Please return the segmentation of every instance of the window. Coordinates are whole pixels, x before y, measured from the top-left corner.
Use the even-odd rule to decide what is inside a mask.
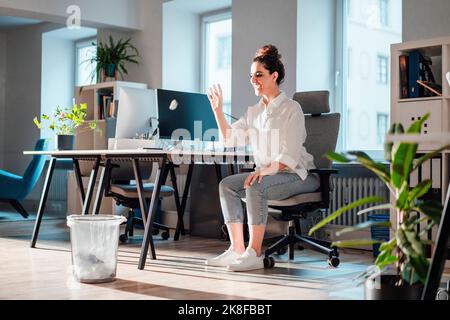
[[[388,114],[382,113],[378,113],[377,116],[377,140],[378,144],[384,144],[385,135],[387,134],[388,130],[389,122],[389,118]]]
[[[96,83],[96,74],[95,76],[96,63],[91,63],[90,59],[96,56],[96,43],[96,38],[92,38],[86,40],[80,41],[76,43],[76,67],[76,85],[79,86],[94,84]]]
[[[402,42],[402,0],[381,1],[375,0],[351,1],[352,8],[348,7],[350,0],[338,0],[337,21],[339,22],[336,37],[337,41],[336,64],[336,75],[343,74],[338,78],[335,104],[337,111],[341,113],[342,123],[339,140],[339,151],[362,150],[379,160],[383,159],[384,136],[389,125],[390,101],[390,44]],[[359,13],[349,16],[349,12],[354,11]],[[380,23],[385,23],[385,27],[380,28]]]
[[[223,107],[226,114],[231,114],[231,83],[232,35],[232,27],[231,12],[228,11],[218,14],[202,16],[203,47],[202,68],[202,89],[205,94],[209,88],[214,84],[220,84],[223,92]]]
[[[390,0],[379,0],[379,5],[378,3],[379,8],[379,12],[380,22],[381,26],[388,26],[389,12],[389,5],[388,1]]]
[[[388,83],[388,62],[389,58],[387,56],[379,55],[378,54],[377,61],[377,82],[380,84],[387,85]]]
[[[217,42],[218,42],[217,49],[217,68],[222,70],[231,68],[231,35],[226,35],[224,36],[218,37]]]

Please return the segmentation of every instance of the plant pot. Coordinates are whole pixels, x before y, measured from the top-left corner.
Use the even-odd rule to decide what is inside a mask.
[[[73,150],[74,144],[74,135],[56,135],[55,144],[55,148],[58,150]]]
[[[115,78],[113,79],[117,80],[117,69],[115,64],[107,64],[103,70],[103,79],[105,80],[108,78]]]
[[[398,275],[382,275],[380,276],[372,277],[366,280],[365,285],[364,295],[366,300],[420,300],[421,296],[424,286],[420,283],[412,285],[406,284],[402,286],[394,286],[398,279]]]

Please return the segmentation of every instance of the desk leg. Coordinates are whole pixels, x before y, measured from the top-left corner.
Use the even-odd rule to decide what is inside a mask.
[[[422,300],[435,300],[439,287],[446,260],[447,258],[448,242],[450,230],[450,184],[447,192],[446,199],[437,235],[436,245],[429,268],[422,296]]]
[[[215,163],[214,166],[215,166],[217,181],[218,181],[218,185],[222,180],[222,173],[220,164]]]
[[[110,168],[109,168],[111,160],[110,159],[106,159],[104,166],[104,167],[100,176],[99,185],[96,195],[94,203],[93,212],[94,215],[97,215],[99,213],[101,204],[104,194],[105,190],[110,178]]]
[[[149,243],[151,247],[152,259],[155,260],[156,258],[152,234],[154,217],[158,203],[157,198],[158,200],[162,182],[162,175],[164,174],[166,163],[166,159],[162,159],[159,164],[159,167],[156,174],[156,179],[148,213],[148,218],[145,226],[144,237],[142,244],[139,262],[138,269],[143,270],[145,267],[145,263],[148,251]]]
[[[229,164],[229,168],[232,176],[233,175],[235,174],[235,168],[234,164]]]
[[[91,173],[87,189],[86,199],[85,199],[82,212],[82,216],[88,214],[89,209],[92,198],[97,176],[100,163],[100,157],[96,157],[95,162],[93,169],[92,168]]]
[[[144,191],[141,173],[139,163],[139,159],[133,158],[135,159],[132,159],[133,168],[139,199],[140,208],[144,225],[146,225],[146,217],[145,213],[147,212],[147,208],[146,204]],[[150,164],[153,165],[153,163]]]
[[[81,201],[81,205],[83,205],[85,200],[85,195],[84,188],[82,180],[80,167],[78,159],[73,159],[73,161],[75,176],[78,188],[80,192]]]
[[[187,198],[191,183],[192,173],[193,175],[194,164],[190,163],[189,166],[185,185],[181,204],[180,213],[178,217],[176,230],[174,238],[175,241],[179,240],[180,232],[183,236],[185,234],[183,218],[187,202]]]
[[[32,236],[31,245],[30,243],[31,248],[34,248],[37,240],[38,235],[43,214],[49,190],[51,183],[52,177],[54,170],[56,162],[56,158],[52,157],[50,160],[44,185],[42,193],[38,210],[36,219]]]
[[[179,192],[177,186],[177,181],[174,166],[173,164],[170,164],[170,173],[171,177],[172,185],[174,189],[174,197],[177,213],[177,220],[176,235],[178,236],[174,236],[174,240],[177,241],[179,238],[179,231],[178,234],[177,234],[177,230],[181,229],[182,232],[184,232],[183,214],[182,214],[180,201]]]

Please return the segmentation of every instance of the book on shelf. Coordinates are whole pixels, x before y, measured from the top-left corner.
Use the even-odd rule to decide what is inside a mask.
[[[98,102],[99,110],[99,119],[105,119],[105,118],[110,116],[110,112],[111,106],[110,106],[113,101],[113,96],[110,94],[99,94],[99,104]]]
[[[421,64],[423,60],[422,54],[418,51],[412,51],[409,55],[409,64],[408,68],[409,72],[408,75],[409,89],[408,98],[417,98],[423,95],[423,88],[417,82],[417,80],[421,80]]]
[[[431,67],[432,61],[430,57],[422,55],[418,50],[410,51],[408,58],[401,56],[400,59],[400,68],[402,68],[402,59],[406,61],[408,73],[407,79],[408,85],[408,93],[407,97],[404,97],[403,92],[403,86],[404,76],[402,79],[402,71],[400,71],[400,84],[402,91],[402,98],[412,98],[427,97],[437,95],[439,91],[442,93],[442,88],[439,90],[438,85],[435,80]],[[433,83],[433,86],[429,85]]]
[[[402,55],[399,57],[400,75],[400,97],[401,99],[405,99],[409,97],[408,76],[408,56],[406,55]]]

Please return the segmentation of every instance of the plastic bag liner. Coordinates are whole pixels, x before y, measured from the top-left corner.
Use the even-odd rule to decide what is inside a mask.
[[[107,282],[115,280],[117,264],[117,253],[119,237],[119,226],[127,220],[124,216],[104,215],[71,215],[67,217],[67,224],[70,228],[70,235],[72,251],[72,258],[73,274],[78,281],[85,283],[96,283]]]

